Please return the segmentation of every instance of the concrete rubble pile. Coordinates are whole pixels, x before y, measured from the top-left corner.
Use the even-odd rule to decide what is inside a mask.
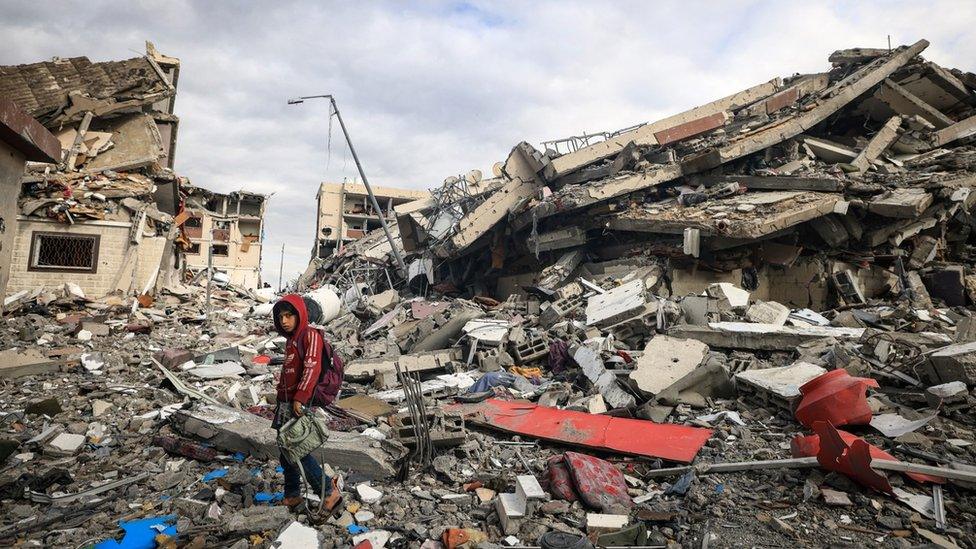
[[[0,539],[61,546],[122,537],[118,527],[148,530],[160,546],[406,547],[589,546],[731,547],[765,545],[974,546],[976,457],[972,389],[976,382],[976,279],[969,243],[976,154],[968,139],[976,130],[976,76],[924,61],[925,41],[891,50],[856,49],[834,52],[828,73],[779,78],[658,122],[637,126],[560,155],[558,141],[545,153],[521,142],[488,179],[475,172],[450,178],[427,199],[397,206],[392,243],[407,263],[402,271],[383,231],[373,231],[325,260],[315,259],[298,283],[323,330],[346,363],[343,393],[320,413],[332,432],[316,454],[347,486],[342,513],[322,521],[275,505],[282,482],[270,419],[283,342],[271,329],[271,294],[225,290],[226,305],[201,322],[199,287],[126,317],[130,310],[65,294],[8,315],[2,343],[19,378],[3,386],[5,455],[0,478],[4,515]]]

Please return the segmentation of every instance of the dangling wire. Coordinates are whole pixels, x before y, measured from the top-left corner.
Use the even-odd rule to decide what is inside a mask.
[[[330,113],[328,123],[328,132],[327,155],[327,162],[326,171],[328,171],[330,167],[331,161],[331,153],[332,131],[333,124],[332,123],[334,112],[330,103],[329,108]]]

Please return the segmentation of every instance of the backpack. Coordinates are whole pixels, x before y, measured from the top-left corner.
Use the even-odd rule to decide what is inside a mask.
[[[313,406],[324,407],[333,403],[340,392],[344,374],[344,361],[334,350],[331,344],[321,329],[309,327],[318,331],[323,341],[323,350],[321,370],[309,404]],[[303,337],[298,342],[299,351],[304,355]]]

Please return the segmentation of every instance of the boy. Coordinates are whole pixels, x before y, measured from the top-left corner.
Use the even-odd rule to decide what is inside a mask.
[[[278,429],[293,417],[301,417],[311,403],[322,372],[322,360],[325,344],[319,331],[308,326],[308,312],[303,298],[295,293],[285,296],[273,306],[274,325],[279,334],[286,337],[285,359],[277,386],[277,406],[273,428]],[[281,454],[280,459],[284,472],[284,497],[282,504],[293,508],[303,503],[301,492],[302,481],[299,467]],[[322,494],[323,471],[314,456],[310,454],[301,460],[301,465],[315,494]],[[341,494],[337,484],[337,479],[333,478],[326,487],[324,506],[330,513],[341,500]],[[332,394],[325,397],[327,401],[334,397],[342,381],[330,364],[326,364],[327,371],[324,381]]]

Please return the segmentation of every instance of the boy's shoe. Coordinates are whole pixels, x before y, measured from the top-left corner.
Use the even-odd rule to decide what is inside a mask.
[[[337,476],[331,479],[331,490],[329,494],[322,503],[322,508],[325,513],[335,516],[340,515],[343,509],[341,505],[343,501],[342,490],[343,484],[341,478]]]
[[[292,508],[299,506],[304,502],[304,498],[301,496],[293,496],[289,497],[286,497],[282,499],[280,504],[287,507]]]

